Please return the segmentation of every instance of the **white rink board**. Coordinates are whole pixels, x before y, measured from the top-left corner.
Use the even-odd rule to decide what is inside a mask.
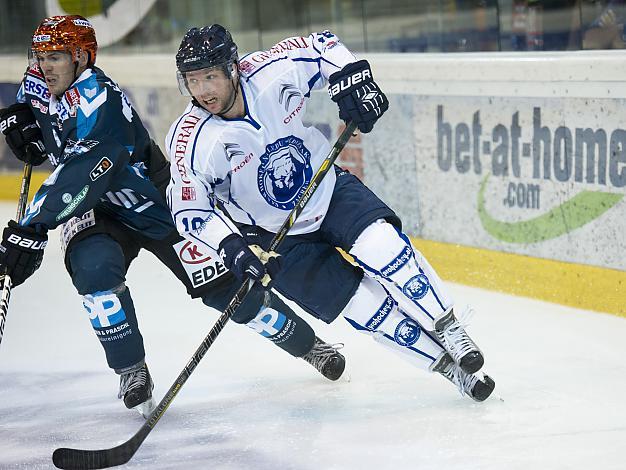
[[[372,134],[363,136],[357,150],[362,153],[362,172],[365,182],[403,217],[405,229],[411,235],[444,242],[626,271],[626,197],[626,140],[622,116],[626,97],[626,51],[582,51],[545,53],[391,54],[364,54],[371,62],[375,78],[389,95],[391,106]],[[97,64],[125,88],[153,136],[161,146],[169,125],[183,109],[186,100],[177,92],[173,57],[168,55],[112,56],[100,53]],[[338,119],[335,105],[320,91],[308,106],[307,122],[330,129],[330,138],[337,136]],[[0,82],[17,81],[24,68],[24,57],[0,57]],[[485,186],[483,213],[490,221],[479,218],[478,198],[481,182],[490,173]],[[508,162],[508,175],[494,169],[493,158]],[[595,160],[589,164],[588,148],[597,139]],[[542,153],[548,140],[548,158],[534,158]],[[451,149],[450,160],[437,154]],[[473,118],[477,112],[480,136]],[[437,112],[439,105],[443,116],[438,120]]]
[[[421,236],[429,239],[585,264],[626,270],[626,217],[626,132],[623,128],[624,99],[476,97],[427,96],[414,99],[414,125],[416,145],[417,179],[421,209]],[[507,223],[528,222],[510,229],[509,238],[502,237],[479,217],[479,191],[485,178],[484,209],[492,219]],[[575,218],[564,217],[562,207],[578,195],[579,201],[584,191],[595,192],[589,208]],[[610,208],[596,218],[593,209],[603,210],[605,206]],[[536,220],[552,210],[554,217]],[[572,228],[574,221],[583,225]]]

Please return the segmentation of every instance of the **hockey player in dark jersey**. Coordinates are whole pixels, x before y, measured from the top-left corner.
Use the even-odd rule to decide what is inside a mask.
[[[362,133],[369,133],[388,107],[388,100],[374,80],[368,61],[358,60],[331,31],[284,39],[267,51],[253,52],[239,59],[235,42],[225,27],[214,25],[190,29],[181,42],[176,58],[180,91],[193,98],[183,114],[173,123],[166,139],[167,152],[178,162],[172,166],[167,198],[179,233],[196,240],[201,247],[218,250],[228,268],[234,247],[247,243],[267,247],[331,148],[326,138],[314,127],[304,125],[303,116],[312,91],[327,87],[332,100],[338,104],[340,119],[354,122]],[[427,261],[413,246],[401,229],[400,218],[356,177],[336,167],[319,184],[279,249],[285,260],[279,274],[275,276],[274,287],[316,317],[330,323],[341,314],[355,328],[409,359],[414,365],[441,374],[472,399],[483,402],[492,392],[496,383],[488,376],[477,373],[484,363],[483,355],[455,315],[453,297]],[[357,267],[343,259],[334,247],[340,247],[354,258]],[[181,148],[177,137],[183,133],[194,145]]]
[[[15,287],[20,285],[37,270],[42,260],[48,231],[62,224],[62,241],[67,269],[86,309],[93,328],[104,349],[108,365],[120,375],[119,396],[128,408],[137,408],[146,417],[155,405],[152,396],[153,383],[146,365],[144,347],[129,289],[124,282],[127,269],[142,247],[150,251],[178,277],[192,297],[200,297],[206,305],[223,310],[240,285],[238,278],[260,280],[232,318],[247,325],[295,357],[302,357],[328,378],[335,381],[342,374],[345,363],[343,356],[316,336],[310,326],[300,318],[266,286],[280,264],[280,258],[272,257],[264,265],[245,243],[237,246],[229,272],[217,255],[181,237],[176,230],[163,196],[170,175],[169,164],[149,135],[120,87],[95,66],[97,43],[93,27],[84,17],[72,15],[45,18],[33,34],[30,63],[17,95],[17,103],[0,111],[0,126],[10,147],[20,160],[37,166],[48,158],[55,168],[33,198],[22,220],[9,222],[3,233],[0,249],[0,267],[7,269]],[[191,265],[184,261],[193,258]]]

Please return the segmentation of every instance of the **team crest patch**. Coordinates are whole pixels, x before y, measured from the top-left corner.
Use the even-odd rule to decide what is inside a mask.
[[[304,145],[302,140],[294,136],[289,136],[279,139],[266,147],[265,153],[260,156],[260,164],[258,170],[257,182],[260,193],[268,203],[274,207],[284,210],[291,210],[300,196],[306,189],[311,179],[313,173],[310,163],[311,154]]]
[[[415,321],[411,319],[406,318],[400,322],[396,328],[394,336],[396,342],[402,346],[408,347],[416,343],[419,338],[421,334],[421,329],[419,325]]]
[[[418,274],[410,279],[404,286],[402,290],[405,295],[414,300],[418,300],[424,297],[427,293],[430,287],[429,279],[423,274]]]

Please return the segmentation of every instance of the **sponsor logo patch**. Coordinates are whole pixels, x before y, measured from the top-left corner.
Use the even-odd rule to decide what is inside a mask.
[[[89,189],[87,184],[75,197],[71,199],[71,200],[64,210],[59,213],[56,217],[56,221],[58,221],[72,213],[85,198],[87,194]]]
[[[48,42],[51,40],[51,36],[46,34],[39,34],[41,35],[37,35],[33,36],[33,42],[36,43]]]
[[[185,154],[188,142],[188,141],[195,126],[200,121],[200,117],[192,116],[191,115],[186,117],[182,124],[179,126],[175,144],[173,150],[174,156],[173,161],[180,176],[181,180],[184,184],[190,184],[191,182],[188,177],[185,165]]]
[[[202,249],[192,242],[187,240],[183,240],[174,245],[174,246],[182,265],[194,288],[206,284],[228,272],[227,268],[223,264],[214,251]]]
[[[26,79],[24,83],[24,93],[34,95],[39,98],[46,103],[49,102],[50,96],[47,86],[43,80],[27,75]]]
[[[103,157],[98,163],[91,171],[89,175],[92,181],[96,181],[100,177],[110,170],[113,164],[107,157]]]
[[[34,108],[39,109],[42,113],[46,114],[48,111],[48,107],[43,104],[38,100],[34,99],[31,99],[31,106]]]
[[[194,187],[182,187],[182,194],[181,196],[183,201],[189,201],[196,200],[196,192]]]
[[[86,20],[76,19],[72,20],[72,21],[75,25],[84,27],[93,28],[90,22]]]
[[[387,297],[381,306],[376,313],[365,325],[369,330],[374,331],[382,324],[392,311],[396,303],[391,296],[387,296]]]
[[[109,290],[100,294],[94,295],[87,295],[83,296],[83,305],[87,312],[93,328],[108,328],[114,326],[110,329],[100,333],[107,335],[117,333],[129,325],[125,323],[126,317],[125,312],[118,297]]]
[[[250,62],[246,60],[242,60],[239,64],[239,68],[241,72],[246,73],[250,73],[255,67],[255,65]]]

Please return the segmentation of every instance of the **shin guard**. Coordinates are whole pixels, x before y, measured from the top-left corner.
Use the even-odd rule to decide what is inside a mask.
[[[424,330],[416,320],[405,313],[382,285],[375,280],[365,275],[354,296],[342,313],[348,322],[359,331],[370,335],[384,346],[401,355],[415,366],[428,370],[432,364],[441,354],[444,350],[428,331]]]
[[[402,309],[419,321],[424,327],[430,331],[434,330],[433,321],[452,306],[453,300],[440,278],[421,253],[413,248],[407,236],[388,223],[383,220],[379,220],[366,228],[357,239],[349,253],[354,257],[356,261],[364,270],[366,274],[376,279],[386,287]]]

